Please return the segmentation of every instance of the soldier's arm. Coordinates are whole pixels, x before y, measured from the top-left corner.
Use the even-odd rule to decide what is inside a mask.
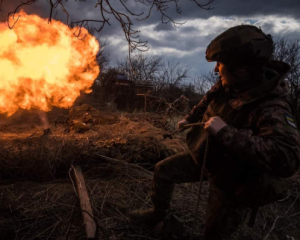
[[[290,177],[296,172],[299,167],[300,157],[300,144],[298,132],[289,107],[287,103],[285,103],[278,106],[270,106],[264,109],[258,114],[257,123],[257,133],[254,134],[252,130],[248,129],[239,129],[228,125],[220,130],[217,134],[218,139],[243,161],[247,161],[248,164],[253,165],[258,165],[275,176],[282,177]]]
[[[217,92],[222,86],[220,79],[216,84],[215,83],[207,93],[206,91],[206,93],[201,100],[196,106],[194,106],[190,113],[187,115],[185,119],[189,122],[191,123],[195,123],[199,121],[203,116],[208,106],[210,101],[213,99]]]

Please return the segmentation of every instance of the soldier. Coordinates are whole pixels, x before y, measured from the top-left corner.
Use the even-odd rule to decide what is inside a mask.
[[[285,76],[291,67],[285,63],[271,60],[274,46],[271,36],[263,33],[261,29],[248,25],[243,25],[230,28],[214,39],[207,48],[206,55],[207,62],[216,61],[215,71],[219,73],[219,80],[193,109],[186,118],[178,123],[178,127],[183,128],[187,123],[205,122],[204,127],[198,126],[192,128],[187,135],[187,142],[189,151],[172,156],[158,163],[155,168],[152,195],[153,209],[145,210],[137,210],[131,213],[131,219],[154,225],[165,218],[170,207],[174,184],[199,181],[206,144],[209,144],[206,167],[206,176],[210,186],[210,192],[205,222],[204,240],[217,240],[229,237],[243,220],[246,208],[256,208],[270,203],[281,198],[285,192],[284,179],[293,175],[299,167],[300,155],[300,143],[296,124],[293,117],[292,111],[287,99],[288,91],[288,84],[285,80]]]

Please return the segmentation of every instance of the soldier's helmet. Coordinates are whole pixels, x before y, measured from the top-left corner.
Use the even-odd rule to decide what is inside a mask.
[[[230,28],[221,34],[211,41],[207,48],[206,53],[206,58],[208,62],[217,61],[223,62],[225,64],[249,65],[263,66],[265,63],[271,59],[274,48],[274,43],[271,35],[264,33],[261,29],[251,25],[241,25]]]

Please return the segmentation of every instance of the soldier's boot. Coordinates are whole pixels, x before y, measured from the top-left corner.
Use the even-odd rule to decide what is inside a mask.
[[[150,208],[152,209],[142,210],[136,210],[130,213],[130,217],[132,221],[142,224],[151,226],[155,226],[156,225],[160,222],[165,219],[167,215],[167,211],[162,210],[158,210],[154,208]]]

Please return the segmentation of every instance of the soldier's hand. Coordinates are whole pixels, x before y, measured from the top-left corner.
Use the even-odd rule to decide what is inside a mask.
[[[178,121],[177,128],[178,126],[178,131],[181,132],[185,130],[184,125],[189,124],[191,123],[185,119],[181,120],[179,123]]]
[[[210,133],[213,135],[217,135],[217,133],[224,127],[228,125],[219,117],[212,117],[205,123],[204,128],[205,129]]]

